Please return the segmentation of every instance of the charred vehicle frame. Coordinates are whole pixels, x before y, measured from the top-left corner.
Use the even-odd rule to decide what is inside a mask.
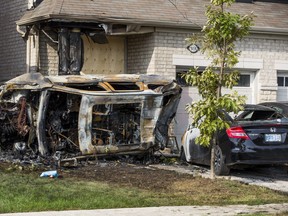
[[[175,115],[181,94],[181,89],[175,82],[156,75],[130,75],[126,74],[110,75],[80,75],[58,76],[44,76],[39,73],[28,73],[12,79],[1,86],[0,95],[0,148],[4,150],[13,149],[20,154],[26,151],[30,150],[43,156],[53,155],[57,152],[73,153],[78,152],[79,155],[91,155],[129,153],[140,153],[162,149],[166,146],[168,139],[168,127]]]

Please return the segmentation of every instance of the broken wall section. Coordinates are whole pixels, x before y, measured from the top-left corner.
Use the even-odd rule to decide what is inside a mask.
[[[125,61],[126,39],[124,36],[107,36],[107,43],[98,43],[93,41],[89,35],[82,32],[72,30],[67,28],[60,30],[58,35],[57,29],[48,28],[44,29],[45,35],[41,29],[39,32],[39,62],[38,71],[44,75],[51,75],[80,74],[80,72],[87,74],[112,74],[119,73],[117,74],[125,73],[126,67]],[[37,38],[30,36],[31,44],[33,47],[37,46],[36,42]]]
[[[126,40],[124,36],[107,36],[108,43],[102,44],[93,42],[90,38],[85,35],[82,35],[83,44],[84,48],[84,62],[82,72],[86,74],[115,74],[113,73],[121,74],[125,73],[125,42]]]

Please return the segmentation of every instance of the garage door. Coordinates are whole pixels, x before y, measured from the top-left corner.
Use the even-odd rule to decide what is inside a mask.
[[[238,86],[236,86],[232,89],[237,91],[239,95],[243,95],[246,96],[246,103],[250,103],[250,104],[254,102],[253,99],[253,87],[254,73],[248,73],[242,72],[240,75],[240,79],[238,83]],[[228,93],[231,91],[227,89],[224,89],[222,93],[223,94]]]
[[[177,138],[178,144],[181,144],[181,137],[185,131],[185,130],[190,122],[191,124],[191,119],[185,110],[186,104],[190,104],[193,101],[197,101],[201,98],[200,97],[198,93],[197,88],[188,86],[185,82],[181,77],[181,71],[177,71],[177,81],[181,84],[183,89],[180,102],[178,108],[176,118],[175,130],[175,134]],[[247,98],[246,103],[253,103],[253,87],[252,83],[254,78],[254,73],[243,73],[245,72],[241,73],[239,82],[237,87],[234,87],[234,90],[239,91],[237,92],[241,95],[245,95]],[[222,90],[222,94],[229,93],[230,90],[226,89]]]
[[[278,72],[277,75],[278,90],[277,91],[277,101],[287,101],[288,99],[288,71],[286,72]]]

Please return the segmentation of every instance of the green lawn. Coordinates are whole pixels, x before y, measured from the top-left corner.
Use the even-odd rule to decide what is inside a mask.
[[[1,181],[0,188],[0,213],[54,210],[85,209],[113,208],[136,207],[184,205],[216,205],[239,204],[256,204],[273,203],[288,202],[288,196],[272,191],[268,189],[254,186],[250,186],[235,182],[224,180],[213,180],[198,178],[193,178],[183,181],[176,181],[171,184],[167,190],[146,190],[135,187],[130,187],[118,185],[114,183],[106,183],[89,180],[83,180],[70,177],[66,177],[54,179],[39,177],[39,172],[32,172],[30,173],[18,171],[9,172],[4,170],[0,170],[0,177]]]

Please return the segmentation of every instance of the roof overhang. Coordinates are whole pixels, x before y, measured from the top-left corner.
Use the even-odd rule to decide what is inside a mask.
[[[135,32],[139,31],[140,27],[157,28],[168,28],[194,30],[200,30],[206,21],[205,12],[205,8],[203,4],[197,3],[193,4],[189,1],[183,1],[181,10],[186,10],[187,14],[182,14],[172,5],[165,5],[158,3],[154,5],[153,11],[147,11],[147,14],[140,14],[137,17],[137,13],[131,14],[136,8],[123,1],[124,6],[129,7],[126,12],[119,10],[109,10],[106,5],[101,1],[97,2],[93,2],[87,1],[86,4],[94,8],[93,10],[81,11],[77,10],[78,7],[76,1],[73,4],[69,1],[45,0],[36,8],[26,12],[22,18],[15,23],[19,26],[32,26],[37,24],[46,25],[53,23],[64,23],[76,26],[83,23],[89,27],[97,26],[103,24],[107,27],[112,27],[118,25],[126,25],[127,32]],[[263,6],[270,6],[263,3],[248,4],[246,3],[236,3],[232,11],[236,12],[239,10],[243,13],[248,13],[255,9],[256,20],[251,32],[261,34],[286,35],[288,34],[287,21],[277,22],[277,20],[281,20],[288,14],[286,8],[288,9],[287,4],[280,4],[280,3],[273,5],[279,12],[274,12],[270,14],[262,14]],[[162,14],[157,15],[151,12],[156,12],[160,8],[172,13],[166,14],[162,16]],[[105,5],[104,10],[107,9],[106,12],[103,11],[103,4]],[[276,18],[270,19],[266,19],[271,16]],[[98,10],[98,3],[102,8]],[[278,25],[274,25],[275,21],[277,24]],[[121,31],[122,34],[126,32]],[[195,8],[195,13],[193,12]]]

